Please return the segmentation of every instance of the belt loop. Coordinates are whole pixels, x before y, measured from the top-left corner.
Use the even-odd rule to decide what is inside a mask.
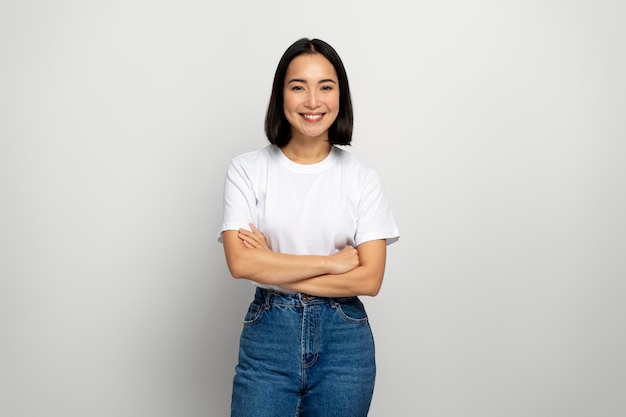
[[[269,289],[266,290],[266,295],[264,303],[264,308],[265,310],[269,310],[270,306],[270,299],[273,294],[273,290]]]

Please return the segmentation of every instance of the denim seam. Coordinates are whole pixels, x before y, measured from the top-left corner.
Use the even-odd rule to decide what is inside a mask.
[[[315,309],[309,307],[309,317],[308,326],[313,332],[313,342],[311,347],[313,354],[311,359],[305,362],[304,357],[303,358],[303,368],[309,368],[313,366],[317,361],[319,357],[319,334],[317,314],[319,312]]]
[[[342,304],[337,303],[336,308],[337,312],[338,312],[340,317],[345,321],[351,324],[364,324],[369,322],[369,319],[366,312],[366,316],[362,318],[355,318],[351,317],[345,313],[341,305]]]

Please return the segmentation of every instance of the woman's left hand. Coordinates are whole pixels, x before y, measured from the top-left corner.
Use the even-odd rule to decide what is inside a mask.
[[[239,229],[238,234],[239,239],[243,242],[244,246],[251,249],[259,249],[270,250],[265,237],[254,225],[250,223],[251,231],[243,229]]]

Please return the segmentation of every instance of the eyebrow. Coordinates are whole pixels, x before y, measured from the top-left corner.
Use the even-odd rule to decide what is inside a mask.
[[[307,82],[305,79],[293,78],[288,81],[287,84],[294,82],[298,82],[302,83],[307,84]],[[334,84],[338,84],[337,83],[335,80],[331,79],[323,79],[318,82],[318,84],[319,84],[327,82],[330,82]]]

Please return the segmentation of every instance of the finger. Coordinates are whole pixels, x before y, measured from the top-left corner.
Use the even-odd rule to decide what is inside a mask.
[[[244,235],[246,239],[247,240],[251,243],[253,242],[257,244],[259,244],[261,240],[261,239],[258,235],[252,234],[248,234]]]
[[[245,237],[240,237],[240,238],[244,245],[245,246],[248,248],[253,248],[257,245],[256,244],[253,240],[251,240],[244,236]]]
[[[263,248],[265,247],[264,242],[263,242],[259,240],[254,236],[250,235],[247,236],[243,235],[239,235],[240,239],[245,243],[247,247],[254,248]]]
[[[239,229],[239,235],[240,239],[244,239],[245,238],[250,240],[254,240],[258,242],[261,239],[263,239],[263,236],[259,233],[254,233],[244,229]]]
[[[264,235],[252,224],[250,224],[250,225],[252,232],[253,235],[261,239],[265,239]]]

